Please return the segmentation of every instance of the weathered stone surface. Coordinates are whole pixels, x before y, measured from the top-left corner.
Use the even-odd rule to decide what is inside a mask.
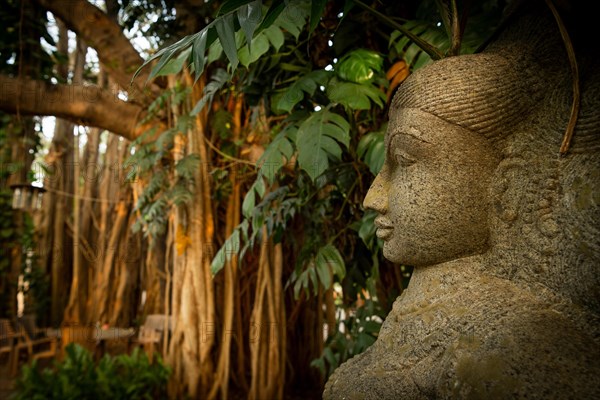
[[[554,20],[545,11],[516,21],[482,54],[447,58],[415,72],[400,88],[391,107],[385,164],[365,199],[365,206],[378,211],[378,236],[384,240],[384,256],[392,261],[416,266],[409,288],[396,301],[373,347],[339,367],[327,382],[324,399],[382,399],[495,398],[584,399],[600,397],[600,62],[578,47],[582,95],[582,106],[572,147],[566,158],[557,155],[571,109],[572,82],[566,54]]]

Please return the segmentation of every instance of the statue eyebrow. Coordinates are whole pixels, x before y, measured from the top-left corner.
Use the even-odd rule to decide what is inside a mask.
[[[404,131],[395,131],[391,133],[387,139],[387,145],[389,145],[394,138],[398,136],[409,137],[413,140],[414,140],[430,145],[434,144],[430,142],[412,134]]]

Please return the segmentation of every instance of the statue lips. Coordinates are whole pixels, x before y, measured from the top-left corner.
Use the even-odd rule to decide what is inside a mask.
[[[374,223],[377,228],[376,235],[379,239],[385,240],[389,238],[392,234],[394,229],[391,223],[387,221],[381,220],[383,219],[379,217],[377,218],[376,218]]]

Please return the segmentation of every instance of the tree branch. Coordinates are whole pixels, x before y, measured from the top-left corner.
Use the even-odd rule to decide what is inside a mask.
[[[130,140],[137,138],[148,127],[137,125],[146,113],[141,106],[120,100],[115,93],[90,85],[57,85],[25,78],[20,79],[0,74],[0,110],[21,115],[50,115],[66,119],[78,124],[104,129]]]
[[[142,58],[122,32],[122,28],[100,9],[87,1],[83,0],[34,0],[41,6],[50,11],[64,22],[68,28],[75,32],[85,40],[88,45],[96,50],[100,61],[105,70],[123,89],[128,90],[130,100],[144,104],[149,104],[147,96],[148,89],[144,90],[144,86],[149,74],[149,69],[142,71],[131,88],[130,83],[133,74],[143,62]],[[157,92],[156,85],[149,85],[152,92]],[[147,95],[142,95],[145,91]]]

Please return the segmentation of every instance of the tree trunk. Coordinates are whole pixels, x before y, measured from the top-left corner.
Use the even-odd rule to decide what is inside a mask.
[[[0,97],[0,110],[12,113],[19,113],[23,115],[52,115],[60,118],[64,118],[82,125],[103,128],[130,140],[137,138],[140,134],[148,129],[148,125],[142,126],[136,125],[145,117],[145,110],[140,106],[123,101],[116,97],[116,94],[93,85],[75,85],[53,84],[24,77],[16,78],[0,74],[0,86],[4,89]],[[160,121],[155,121],[151,123],[160,125]]]
[[[73,130],[70,131],[73,138],[73,173],[72,177],[73,181],[73,208],[72,239],[73,245],[72,250],[73,268],[72,279],[69,302],[65,311],[65,322],[79,324],[82,319],[83,306],[79,303],[88,297],[85,289],[87,281],[87,274],[83,272],[81,260],[80,217],[80,174],[81,168],[79,156],[80,154],[79,141],[80,133],[73,134]],[[78,85],[82,85],[85,60],[87,51],[87,46],[78,38],[76,48],[75,63],[73,73],[73,84]]]
[[[200,166],[194,174],[195,190],[192,202],[183,209],[177,209],[175,213],[175,238],[180,237],[191,244],[173,252],[173,266],[172,315],[175,323],[174,330],[169,349],[168,361],[173,369],[170,391],[172,397],[181,397],[186,393],[193,398],[205,398],[211,387],[214,371],[212,357],[215,329],[215,321],[213,283],[210,266],[214,230],[210,190],[210,178],[208,168],[208,154],[205,143],[206,113],[199,113],[195,121],[195,127],[187,134],[187,154],[199,154],[201,161]],[[202,96],[203,83],[202,79],[193,89],[193,104]],[[187,83],[191,86],[191,77],[186,76]]]
[[[148,244],[145,250],[144,276],[142,278],[142,282],[145,292],[146,292],[142,315],[166,313],[165,307],[166,283],[166,275],[169,269],[167,265],[171,260],[167,258],[166,251],[166,246],[168,242],[166,235],[163,234],[156,237],[152,237],[148,238]]]
[[[249,396],[250,400],[271,399],[282,399],[285,379],[286,341],[285,311],[283,301],[281,280],[282,274],[282,245],[273,243],[272,239],[267,238],[267,229],[263,226],[262,241],[254,306],[252,313],[250,337],[252,381]]]
[[[223,271],[224,277],[224,297],[221,305],[222,313],[222,326],[217,366],[214,384],[208,398],[213,399],[220,390],[222,400],[228,399],[228,394],[231,366],[231,346],[233,338],[242,333],[234,329],[236,305],[236,289],[238,285],[238,258],[235,254],[225,263]],[[241,183],[237,174],[237,170],[233,169],[230,174],[230,181],[233,189],[229,197],[226,216],[225,237],[229,237],[240,222],[241,217],[240,213]],[[241,133],[242,119],[243,96],[238,96],[235,100],[233,114],[233,140],[237,141]]]
[[[72,133],[73,125],[66,121],[57,119],[54,134],[53,141],[49,155],[51,171],[51,178],[45,180],[45,186],[49,188],[48,201],[44,212],[50,216],[48,230],[51,244],[46,248],[50,249],[49,258],[51,277],[51,317],[53,325],[56,326],[62,322],[64,310],[68,300],[67,295],[68,279],[71,275],[69,268],[71,266],[70,241],[66,234],[66,217],[71,214],[71,198],[73,183],[71,175],[73,161],[71,156],[73,151]]]
[[[148,68],[142,71],[136,80],[132,82],[133,73],[142,65],[144,61],[124,34],[122,29],[115,20],[114,16],[107,14],[93,4],[85,0],[71,0],[67,2],[48,0],[34,0],[41,6],[51,12],[61,20],[91,47],[96,50],[102,66],[122,89],[128,91],[128,98],[132,101],[147,106],[159,88],[152,84],[144,89],[144,85],[150,73]],[[154,92],[152,96],[147,96],[148,92]]]
[[[41,241],[48,252],[44,258],[46,265],[44,269],[50,273],[51,292],[51,321],[53,326],[57,326],[63,321],[63,313],[68,300],[66,296],[70,275],[71,256],[68,245],[70,241],[66,234],[66,217],[71,214],[71,196],[73,192],[72,168],[73,164],[73,125],[69,122],[56,118],[53,138],[48,155],[45,159],[49,173],[44,181],[44,186],[49,190],[43,200],[43,211],[45,223],[40,233]],[[68,56],[68,33],[65,25],[57,21],[59,31],[58,52]],[[68,75],[68,65],[60,65],[57,70],[58,75],[66,81]]]

